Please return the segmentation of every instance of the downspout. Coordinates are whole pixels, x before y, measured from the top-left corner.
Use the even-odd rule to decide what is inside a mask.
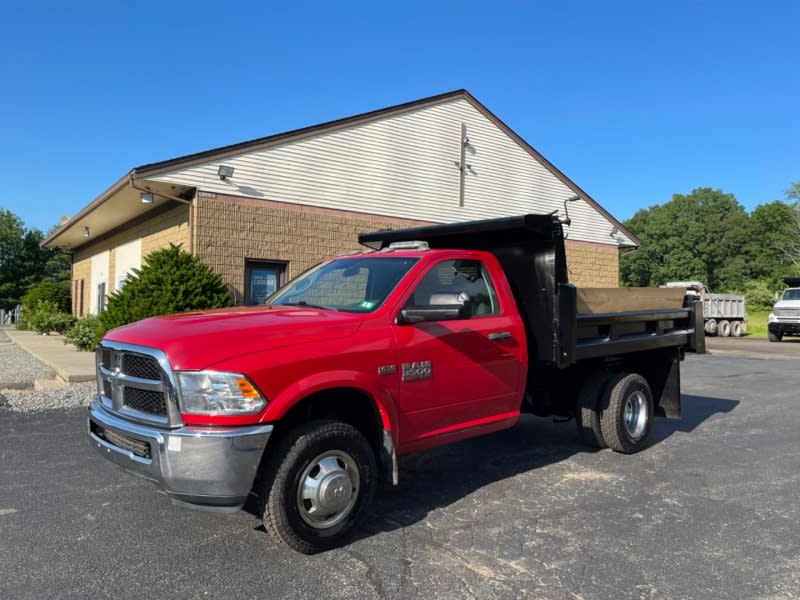
[[[188,200],[149,189],[137,186],[134,179],[135,170],[129,173],[129,182],[131,187],[137,191],[149,193],[158,196],[184,204],[188,205],[189,209],[188,221],[189,253],[193,255],[193,230],[194,208],[194,204],[193,200]]]

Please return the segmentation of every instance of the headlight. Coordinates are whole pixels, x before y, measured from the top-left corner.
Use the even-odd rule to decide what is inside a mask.
[[[768,318],[768,322],[770,323],[778,321],[777,320],[776,315],[775,317],[774,313],[771,313]]]
[[[242,374],[210,371],[200,371],[198,372],[177,372],[177,378],[182,404],[183,411],[187,413],[215,415],[235,415],[256,413],[262,410],[266,405],[266,400],[247,378]]]

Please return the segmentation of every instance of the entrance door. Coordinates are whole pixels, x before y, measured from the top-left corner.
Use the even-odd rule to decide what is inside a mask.
[[[247,260],[245,270],[245,304],[250,305],[263,305],[269,296],[285,283],[285,264],[272,262]]]

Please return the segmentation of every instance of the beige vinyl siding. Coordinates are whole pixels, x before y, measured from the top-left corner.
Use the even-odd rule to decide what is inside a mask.
[[[274,146],[245,152],[240,155],[180,169],[150,178],[157,181],[196,186],[203,191],[378,215],[444,223],[529,213],[547,213],[556,210],[563,216],[563,201],[575,193],[465,98],[457,98],[448,102],[412,109],[406,112],[292,141],[278,141]],[[568,205],[572,224],[568,231],[570,239],[615,246],[630,240],[611,238],[613,224],[589,204],[579,201]],[[459,207],[459,170],[455,163],[460,160],[461,124],[466,123],[469,144],[464,161],[473,167],[465,173],[465,206]],[[217,169],[221,163],[235,168],[234,176],[225,182],[218,178]]]

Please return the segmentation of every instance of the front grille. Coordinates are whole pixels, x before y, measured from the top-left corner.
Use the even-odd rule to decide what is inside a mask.
[[[145,379],[157,380],[161,380],[161,370],[157,361],[151,357],[148,357],[135,354],[124,354],[122,362],[122,372],[128,375]]]
[[[773,310],[775,315],[781,317],[800,317],[800,309],[794,308],[777,308]]]
[[[145,422],[174,425],[179,423],[177,410],[172,410],[170,391],[170,374],[162,369],[161,365],[166,363],[166,359],[160,351],[140,346],[131,346],[124,344],[109,343],[100,347],[97,353],[97,363],[99,376],[98,387],[104,405],[109,409],[122,414],[127,409],[134,411],[127,414],[128,418]]]
[[[92,432],[98,437],[113,445],[131,452],[136,455],[147,459],[151,459],[151,449],[149,443],[126,436],[104,428],[96,424],[92,423]]]
[[[157,415],[167,415],[167,407],[163,393],[126,386],[124,389],[124,404],[128,407],[141,412],[151,413]]]

